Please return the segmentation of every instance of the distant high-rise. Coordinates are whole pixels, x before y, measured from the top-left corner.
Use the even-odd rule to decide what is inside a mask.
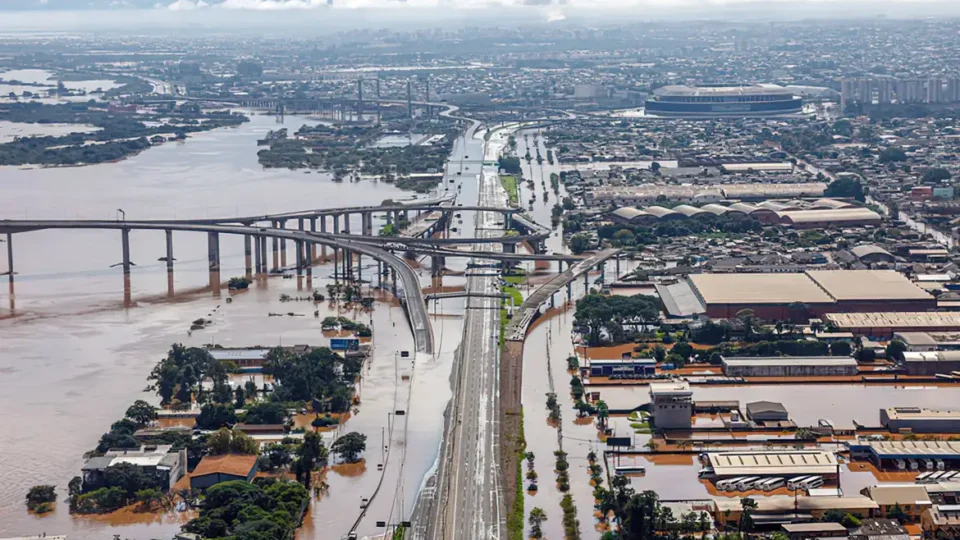
[[[854,100],[855,96],[854,97],[855,80],[851,79],[841,79],[841,111],[845,110],[848,104]]]
[[[869,79],[858,79],[858,87],[857,98],[859,103],[863,105],[869,105],[873,103],[873,81]]]
[[[960,101],[960,78],[952,77],[947,80],[947,93],[946,97],[947,101],[952,102],[956,102]]]
[[[931,78],[927,80],[926,91],[926,103],[940,103],[943,101],[942,96],[942,80],[935,78]]]
[[[891,103],[892,95],[892,84],[890,80],[885,79],[877,81],[877,94],[878,98],[877,100],[878,104],[885,105]]]

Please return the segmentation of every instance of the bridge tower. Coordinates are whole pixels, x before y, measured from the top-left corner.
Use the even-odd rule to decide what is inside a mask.
[[[407,114],[408,118],[412,118],[413,114],[412,113],[412,84],[410,78],[407,81]]]
[[[363,79],[359,78],[357,82],[357,91],[358,95],[357,110],[357,120],[359,123],[362,119],[363,101]]]

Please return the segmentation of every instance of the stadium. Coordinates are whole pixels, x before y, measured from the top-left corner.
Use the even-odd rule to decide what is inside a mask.
[[[666,117],[730,117],[786,115],[800,113],[802,108],[802,98],[785,88],[774,85],[753,85],[749,86],[665,86],[654,91],[654,95],[645,101],[645,111],[647,115]]]

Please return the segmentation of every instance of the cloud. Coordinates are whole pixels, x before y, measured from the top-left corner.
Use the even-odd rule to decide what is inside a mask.
[[[266,11],[303,10],[325,7],[333,3],[332,0],[225,0],[216,6],[225,9],[253,10]]]
[[[206,7],[209,5],[203,0],[177,0],[167,6],[167,9],[174,11],[188,11]]]

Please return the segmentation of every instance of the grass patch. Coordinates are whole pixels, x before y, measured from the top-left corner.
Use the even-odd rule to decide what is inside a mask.
[[[509,295],[513,299],[514,307],[519,307],[523,302],[523,298],[522,294],[516,287],[510,286],[506,286],[502,289],[504,294]]]
[[[512,175],[502,175],[500,178],[502,184],[507,193],[510,205],[513,206],[517,206],[519,200],[518,185],[516,177]]]
[[[520,415],[520,424],[518,436],[517,465],[517,479],[516,498],[508,516],[508,540],[524,540],[524,524],[525,520],[524,509],[523,477],[522,470],[526,444],[523,425],[523,409],[521,406]]]

